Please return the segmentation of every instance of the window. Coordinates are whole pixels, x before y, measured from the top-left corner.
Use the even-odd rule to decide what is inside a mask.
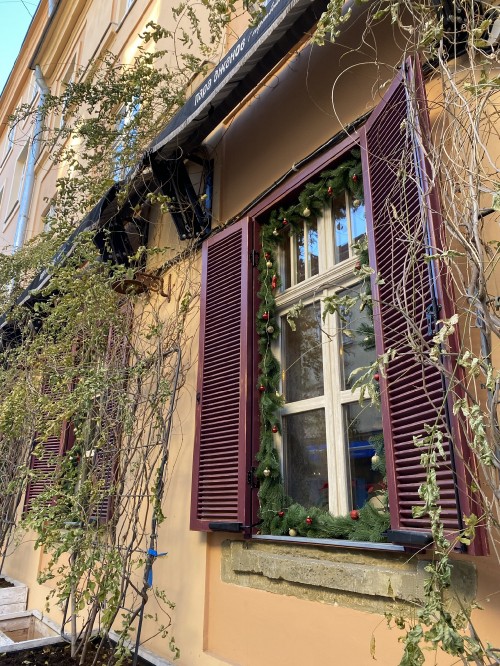
[[[137,124],[133,122],[140,109],[140,102],[136,99],[129,105],[123,106],[118,113],[116,127],[118,138],[115,148],[115,154],[114,177],[116,181],[124,179],[131,170],[136,162],[136,157],[135,152],[137,141]]]
[[[61,96],[65,94],[68,88],[74,80],[75,69],[76,65],[76,56],[73,56],[73,58],[63,77],[61,82],[60,93]],[[64,127],[66,121],[66,117],[69,109],[69,100],[64,98],[62,106],[59,124],[60,128]]]
[[[282,374],[281,389],[285,404],[281,411],[282,437],[275,436],[284,466],[285,491],[297,502],[306,507],[317,506],[328,509],[336,516],[363,507],[371,491],[382,479],[371,470],[371,457],[376,453],[369,439],[381,433],[381,419],[379,411],[369,405],[359,406],[359,390],[352,393],[350,375],[356,368],[370,365],[376,358],[375,348],[366,348],[363,342],[363,327],[370,324],[370,314],[356,306],[344,314],[342,323],[338,315],[326,315],[323,322],[322,300],[334,294],[356,298],[361,287],[353,281],[352,243],[361,239],[366,233],[364,207],[359,201],[355,206],[347,192],[334,199],[319,218],[305,218],[302,230],[286,239],[282,248],[282,293],[276,298],[281,335],[275,354],[280,360]],[[286,316],[299,305],[300,313],[290,327]]]
[[[429,325],[429,306],[439,302],[441,318],[448,319],[454,312],[451,280],[442,264],[430,271],[426,257],[429,241],[434,249],[440,247],[439,201],[427,183],[424,152],[417,137],[431,136],[424,104],[425,90],[418,64],[409,59],[357,136],[346,140],[317,157],[256,204],[248,216],[203,242],[202,297],[191,528],[250,532],[259,519],[259,488],[276,482],[271,474],[254,475],[263,455],[278,456],[258,422],[262,399],[272,399],[272,392],[257,382],[259,360],[256,315],[262,307],[257,298],[256,252],[260,251],[259,226],[269,220],[272,211],[296,201],[307,184],[325,169],[340,162],[357,141],[362,155],[370,267],[375,271],[372,280],[374,332],[377,357],[394,348],[397,353],[386,374],[380,373],[381,417],[386,457],[391,529],[388,537],[397,543],[424,546],[431,541],[426,517],[413,517],[412,507],[420,504],[419,487],[426,479],[413,438],[425,435],[425,424],[434,423],[445,436],[444,457],[439,467],[440,499],[445,527],[452,535],[461,529],[462,515],[480,514],[468,471],[470,456],[460,426],[453,414],[450,392],[442,391],[446,378],[436,367],[417,360],[408,337],[408,324],[428,341],[434,334]],[[366,497],[370,436],[380,429],[379,415],[359,406],[349,388],[349,370],[364,363],[366,351],[357,337],[333,334],[321,321],[320,300],[333,289],[349,293],[357,288],[351,256],[352,241],[364,232],[363,209],[340,197],[315,221],[305,214],[302,229],[283,251],[284,291],[276,299],[277,316],[282,316],[302,299],[303,313],[294,338],[283,321],[280,351],[286,372],[282,382],[285,395],[282,453],[290,492],[341,513],[351,506],[361,505]],[[488,551],[481,527],[468,552],[478,555]],[[347,319],[346,326],[361,329],[362,319]],[[418,89],[418,110],[407,88]],[[460,340],[453,336],[449,345],[458,352]],[[399,178],[402,168],[410,177]],[[279,508],[270,508],[275,517]]]
[[[99,523],[104,523],[110,519],[113,507],[113,494],[110,490],[115,480],[120,452],[121,430],[120,410],[115,395],[112,390],[96,396],[86,416],[84,427],[80,424],[80,439],[75,441],[75,433],[71,421],[64,420],[59,430],[42,442],[35,433],[29,465],[37,476],[27,484],[24,507],[25,511],[29,510],[38,497],[49,490],[56,481],[62,457],[70,455],[71,464],[77,466],[81,461],[81,455],[85,456],[85,474],[91,477],[96,493],[88,498],[85,509],[90,520]],[[110,328],[108,333],[105,357],[106,365],[111,377],[115,379],[117,374],[125,387],[123,370],[128,363],[128,346],[126,337],[117,336],[115,329]],[[42,387],[42,392],[50,401],[56,401],[60,398],[61,382],[64,389],[75,380],[66,376],[55,380],[52,387],[48,377]],[[82,362],[80,346],[76,343],[73,349],[75,368]]]
[[[27,161],[29,145],[28,141],[23,148],[16,162],[14,173],[11,185],[7,215],[9,214],[20,199],[22,194]]]

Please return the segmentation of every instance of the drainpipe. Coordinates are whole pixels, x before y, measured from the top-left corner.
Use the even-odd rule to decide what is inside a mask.
[[[35,65],[35,77],[40,93],[34,129],[31,141],[31,146],[28,152],[24,183],[20,201],[20,205],[16,230],[13,246],[12,253],[14,253],[23,246],[25,237],[34,186],[35,180],[35,168],[37,159],[40,153],[41,147],[44,114],[42,109],[46,96],[50,91],[44,79],[39,65]]]
[[[50,17],[54,11],[57,3],[56,0],[49,0],[48,5],[48,16]]]

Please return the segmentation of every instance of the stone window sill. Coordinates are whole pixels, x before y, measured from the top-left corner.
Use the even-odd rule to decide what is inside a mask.
[[[322,541],[320,546],[308,540],[279,542],[275,537],[272,541],[260,538],[249,541],[226,540],[222,543],[221,576],[222,582],[313,601],[348,607],[375,613],[402,613],[421,605],[424,597],[425,568],[429,561],[396,551],[365,551],[352,547],[339,548],[336,543],[327,545]],[[476,573],[474,565],[469,562],[454,560],[452,584],[448,594],[450,612],[470,604],[476,596]]]

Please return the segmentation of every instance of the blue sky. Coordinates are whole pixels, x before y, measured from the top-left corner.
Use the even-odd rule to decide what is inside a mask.
[[[0,0],[0,92],[2,91],[19,51],[32,17],[36,10],[39,0]]]

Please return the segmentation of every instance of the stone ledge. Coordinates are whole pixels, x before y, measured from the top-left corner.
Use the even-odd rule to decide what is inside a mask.
[[[402,612],[421,605],[424,595],[425,567],[429,562],[406,555],[364,553],[358,551],[246,541],[225,541],[222,545],[222,558],[221,573],[223,582],[335,605],[341,605],[371,612]],[[467,605],[474,599],[476,591],[476,573],[474,565],[468,562],[455,561],[452,578],[452,588],[449,596],[450,610],[459,608],[460,604]]]

